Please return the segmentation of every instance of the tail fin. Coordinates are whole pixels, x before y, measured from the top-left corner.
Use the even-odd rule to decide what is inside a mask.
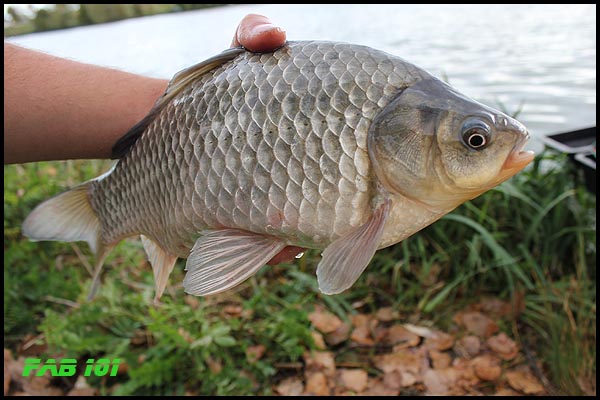
[[[22,226],[22,234],[34,241],[49,240],[70,242],[77,241],[87,241],[93,253],[97,253],[101,246],[100,233],[101,228],[99,219],[90,204],[87,193],[91,182],[87,182],[69,191],[60,194],[38,205],[25,220]]]
[[[109,250],[102,245],[101,238],[101,224],[89,201],[88,192],[92,180],[80,185],[69,191],[60,194],[40,204],[28,215],[22,226],[22,234],[33,241],[51,240],[68,242],[79,241],[86,241],[96,256],[96,261],[92,285],[88,299],[93,298],[97,289],[103,262]]]

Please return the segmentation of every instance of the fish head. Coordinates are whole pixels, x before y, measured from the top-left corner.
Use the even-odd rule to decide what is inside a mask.
[[[477,102],[459,93],[446,83],[432,77],[421,81],[401,91],[374,119],[369,129],[368,140],[369,155],[378,179],[388,191],[420,202],[437,211],[448,211],[494,187],[516,174],[534,159],[533,152],[522,150],[529,137],[527,129],[519,122],[501,112]]]

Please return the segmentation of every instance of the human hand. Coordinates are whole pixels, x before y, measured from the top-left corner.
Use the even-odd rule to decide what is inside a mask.
[[[286,44],[286,32],[273,24],[267,17],[256,14],[247,14],[239,24],[230,47],[237,47],[241,45],[248,50],[254,52],[270,52]]]

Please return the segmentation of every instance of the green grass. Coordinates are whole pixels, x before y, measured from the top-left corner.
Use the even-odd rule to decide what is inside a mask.
[[[93,261],[86,246],[49,242],[31,243],[20,236],[20,224],[31,209],[43,200],[106,170],[110,163],[71,161],[5,167],[4,274],[5,347],[16,348],[27,333],[42,333],[51,353],[77,357],[117,357],[126,361],[129,371],[112,380],[91,380],[105,394],[215,394],[226,395],[271,394],[272,383],[286,374],[281,365],[297,362],[312,345],[311,326],[306,316],[319,303],[346,320],[360,302],[360,312],[368,313],[389,305],[408,320],[448,327],[455,311],[487,294],[513,301],[516,308],[523,307],[508,327],[543,363],[544,369],[558,394],[581,394],[580,383],[595,380],[596,360],[596,202],[575,177],[572,165],[565,157],[546,151],[532,166],[501,186],[458,208],[455,212],[399,244],[378,252],[367,270],[352,289],[338,296],[325,296],[318,293],[314,271],[318,261],[318,251],[310,251],[296,263],[264,268],[252,279],[227,294],[206,298],[196,298],[182,294],[183,263],[179,261],[160,306],[152,305],[153,279],[141,245],[136,239],[123,242],[110,254],[99,295],[91,302],[85,301],[91,278],[83,263]],[[267,348],[265,355],[256,363],[246,357],[246,348],[261,344]],[[353,351],[342,347],[340,353]]]

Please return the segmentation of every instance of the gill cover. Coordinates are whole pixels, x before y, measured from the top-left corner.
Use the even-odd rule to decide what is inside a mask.
[[[420,197],[425,194],[429,172],[433,144],[435,140],[436,127],[440,116],[439,110],[450,109],[451,103],[445,94],[449,87],[435,78],[419,81],[419,82],[401,91],[374,119],[369,129],[368,136],[368,150],[370,158],[379,179],[388,190],[409,197]]]

